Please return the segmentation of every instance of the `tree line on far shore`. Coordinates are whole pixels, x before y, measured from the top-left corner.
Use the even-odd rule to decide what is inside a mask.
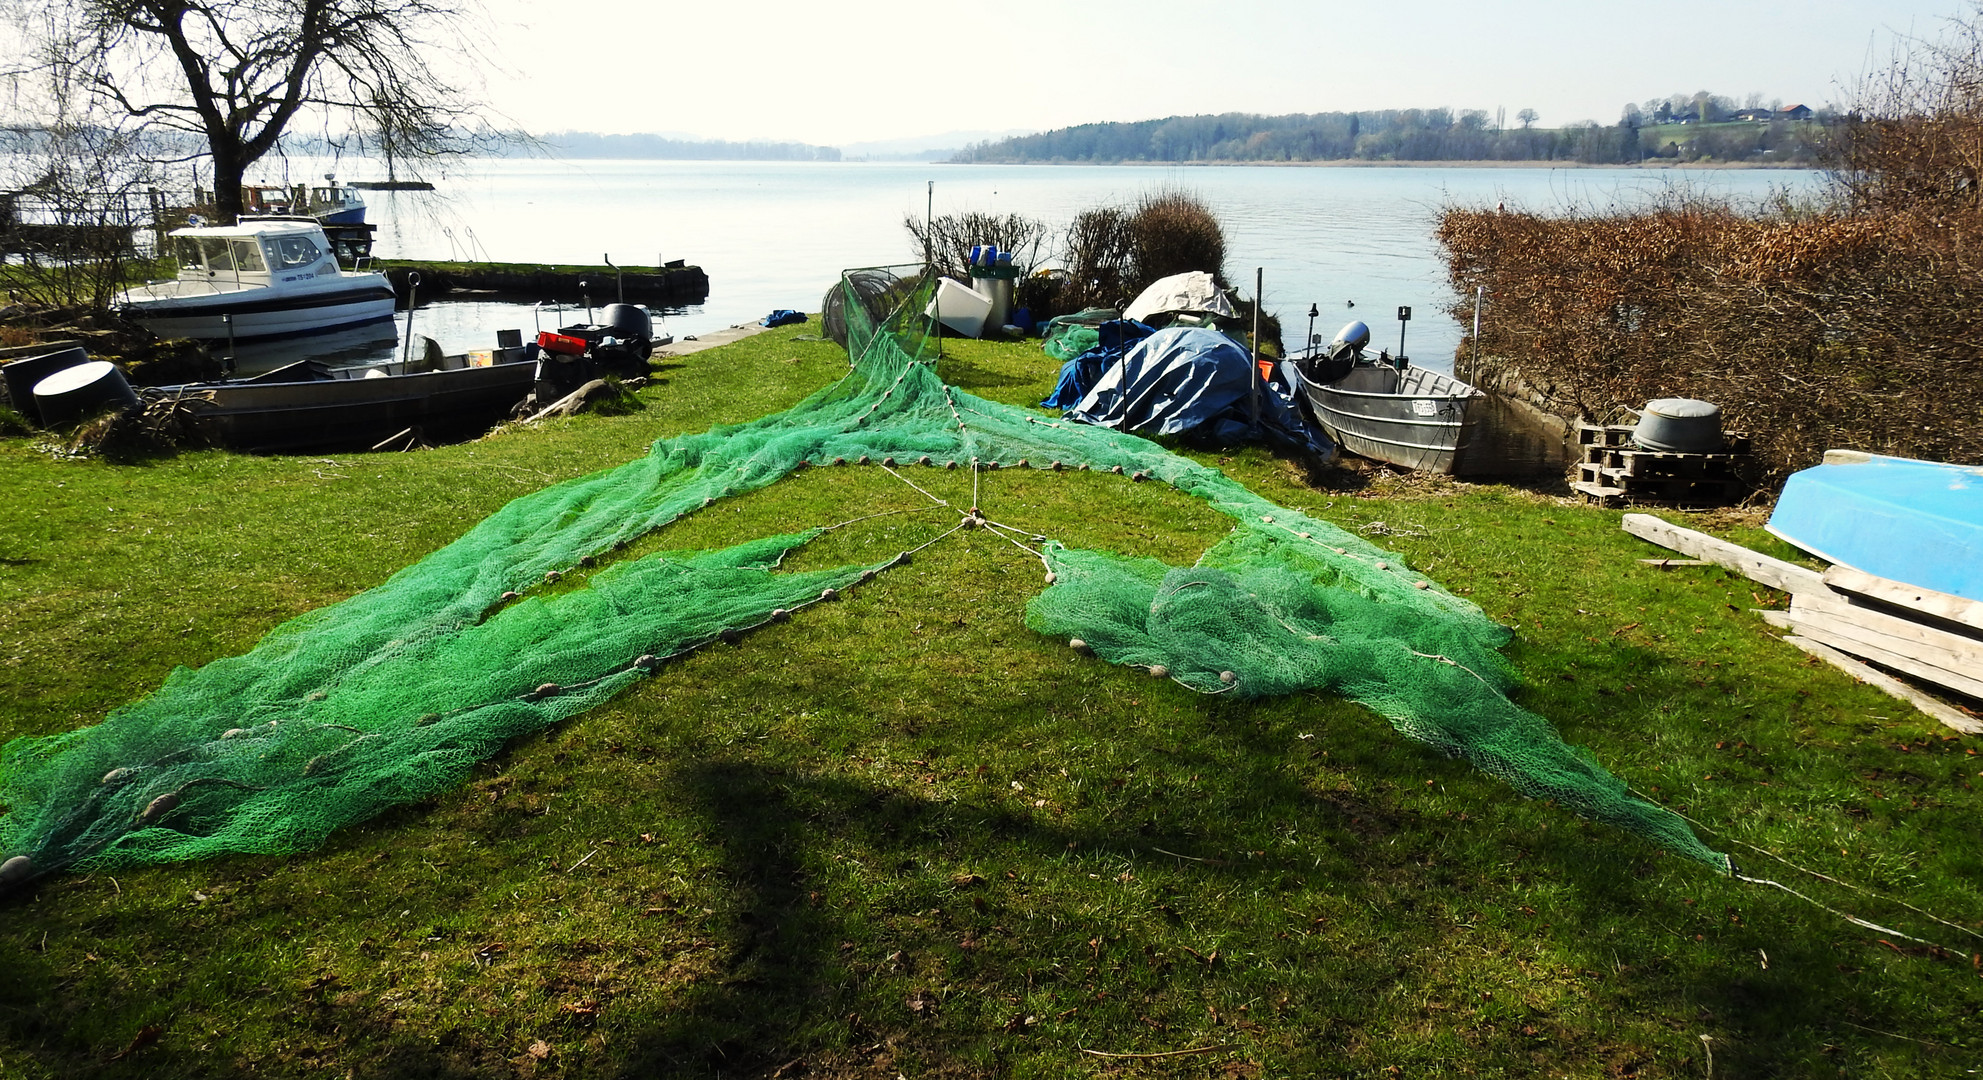
[[[1433,108],[1261,116],[1247,113],[1183,116],[1136,122],[1088,124],[971,145],[951,159],[961,163],[1294,162],[1354,160],[1379,161],[1555,161],[1580,164],[1635,164],[1652,159],[1808,164],[1816,160],[1823,124],[1782,120],[1655,125],[1625,120],[1610,126],[1588,123],[1555,128],[1534,127],[1535,112],[1522,109],[1519,127],[1503,127],[1486,111]]]

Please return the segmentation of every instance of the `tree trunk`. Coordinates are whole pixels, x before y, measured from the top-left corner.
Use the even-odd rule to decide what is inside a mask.
[[[216,224],[232,225],[244,210],[242,186],[247,162],[229,148],[224,149],[217,138],[213,142],[212,160],[214,169],[213,180]]]

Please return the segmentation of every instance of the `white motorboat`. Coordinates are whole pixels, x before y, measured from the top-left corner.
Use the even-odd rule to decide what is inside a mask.
[[[177,280],[153,283],[121,293],[116,303],[121,313],[163,337],[235,342],[313,334],[392,318],[395,292],[382,273],[343,271],[320,224],[310,219],[248,218],[236,225],[183,228],[170,233],[180,270]]]

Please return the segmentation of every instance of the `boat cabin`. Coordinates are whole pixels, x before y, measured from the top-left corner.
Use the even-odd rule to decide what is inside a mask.
[[[312,221],[249,220],[235,226],[196,227],[174,230],[170,235],[181,281],[201,281],[220,286],[256,287],[335,275],[341,272],[322,228]]]

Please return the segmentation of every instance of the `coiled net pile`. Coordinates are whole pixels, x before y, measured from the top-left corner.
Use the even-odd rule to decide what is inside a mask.
[[[1362,538],[1263,500],[1224,476],[1134,436],[1060,421],[957,391],[936,377],[924,311],[934,282],[916,272],[895,274],[900,286],[876,290],[869,272],[851,276],[843,305],[853,366],[845,378],[784,413],[657,442],[647,457],[517,499],[454,542],[363,594],[280,625],[247,654],[176,672],[152,695],[74,733],[14,740],[0,750],[0,857],[14,858],[13,882],[66,869],[96,870],[239,853],[293,854],[317,848],[334,829],[452,788],[508,741],[594,707],[688,649],[779,618],[907,560],[797,573],[778,570],[782,557],[820,534],[818,529],[719,549],[612,560],[630,542],[728,496],[764,488],[797,469],[840,461],[1104,470],[1169,484],[1235,519],[1234,531],[1190,569],[1047,544],[1041,552],[1053,581],[1029,606],[1027,623],[1042,633],[1082,638],[1106,661],[1162,668],[1200,691],[1258,697],[1325,688],[1368,704],[1406,734],[1465,758],[1511,785],[1725,871],[1729,861],[1701,844],[1677,816],[1636,798],[1585,754],[1563,743],[1547,722],[1507,701],[1506,630]],[[547,576],[598,560],[611,562],[580,588],[529,595]]]

